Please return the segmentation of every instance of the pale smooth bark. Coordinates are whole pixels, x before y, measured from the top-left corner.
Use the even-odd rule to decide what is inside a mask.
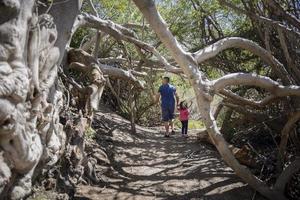
[[[279,98],[273,95],[266,96],[266,97],[259,101],[257,101],[250,99],[245,98],[240,96],[229,90],[223,89],[224,90],[220,90],[218,93],[225,97],[230,99],[231,102],[232,100],[235,104],[244,105],[245,105],[256,108],[260,108],[260,109],[269,104]]]
[[[197,62],[197,63],[201,63],[213,57],[214,57],[221,52],[228,49],[232,48],[236,48],[243,49],[247,50],[261,58],[264,62],[272,67],[276,73],[277,76],[281,78],[285,85],[286,84],[291,84],[292,82],[290,76],[284,67],[282,63],[281,63],[266,50],[258,45],[258,44],[250,40],[242,38],[236,37],[230,37],[219,40],[215,43],[204,48],[194,53],[193,54]]]
[[[217,92],[229,86],[238,85],[242,85],[255,86],[266,89],[267,90],[275,96],[279,97],[288,96],[300,96],[300,87],[298,86],[293,85],[289,86],[285,86],[281,85],[277,82],[268,77],[255,74],[235,73],[231,74],[229,74],[211,82],[212,88]]]

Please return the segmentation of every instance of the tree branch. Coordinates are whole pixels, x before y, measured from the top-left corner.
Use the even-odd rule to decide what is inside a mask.
[[[268,116],[251,110],[245,109],[245,107],[243,106],[238,105],[226,102],[221,103],[225,106],[226,106],[232,109],[237,112],[246,116],[250,119],[255,119],[257,121],[262,121],[268,118]]]
[[[68,57],[70,65],[70,68],[79,70],[83,72],[85,72],[88,70],[92,70],[88,67],[95,63],[103,73],[108,76],[120,79],[127,80],[134,84],[140,88],[144,88],[144,83],[136,78],[134,75],[136,75],[142,77],[146,76],[147,74],[143,72],[138,72],[133,70],[127,71],[122,69],[99,63],[96,59],[86,52],[80,49],[70,49],[68,52]]]
[[[263,107],[277,99],[279,97],[277,97],[273,95],[267,96],[261,100],[260,101],[256,101],[242,97],[229,90],[223,89],[224,90],[220,90],[219,93],[229,98],[235,103],[241,105],[247,105],[256,108],[263,108]]]
[[[296,173],[300,168],[300,158],[296,158],[296,160],[294,161],[287,167],[285,169],[281,174],[276,181],[274,188],[279,191],[283,193],[285,188],[285,186],[295,172]]]
[[[194,53],[193,54],[198,64],[199,64],[210,58],[214,57],[221,52],[230,48],[239,48],[247,50],[261,58],[263,61],[273,67],[274,71],[276,72],[277,76],[281,78],[285,84],[291,84],[291,80],[290,76],[282,64],[268,52],[268,51],[261,47],[256,43],[250,40],[242,38],[236,37],[228,37],[230,38],[225,38]]]
[[[279,21],[277,21],[267,18],[263,16],[259,16],[251,12],[244,10],[243,9],[238,7],[233,4],[228,2],[225,0],[217,0],[221,3],[220,4],[228,7],[231,8],[239,13],[247,15],[250,18],[259,22],[273,26],[276,28],[278,28],[288,33],[288,34],[292,34],[298,36],[296,37],[300,37],[300,33],[286,26]]]
[[[79,16],[81,23],[82,26],[90,27],[93,28],[98,29],[110,35],[116,39],[119,40],[123,40],[127,42],[135,44],[135,45],[144,50],[153,53],[164,66],[166,70],[171,72],[174,73],[182,73],[182,70],[171,65],[154,47],[148,44],[137,39],[132,31],[120,25],[116,24],[111,21],[98,18],[97,17],[86,14]]]
[[[215,91],[219,91],[223,89],[228,86],[237,85],[241,85],[256,86],[267,90],[277,97],[292,96],[300,96],[300,87],[295,85],[287,86],[280,85],[279,83],[267,77],[254,74],[236,73],[232,73],[234,74],[229,74],[211,82],[212,86]]]
[[[286,148],[288,141],[289,135],[292,130],[295,126],[294,126],[296,122],[300,119],[300,113],[298,110],[296,113],[292,113],[288,120],[284,126],[281,132],[281,139],[279,147],[279,162],[280,166],[283,166],[285,154]]]
[[[96,36],[96,40],[93,52],[92,54],[94,58],[97,58],[98,57],[98,53],[101,34],[99,30],[97,30]],[[95,16],[99,17],[98,13],[96,9],[93,4],[92,0],[89,0],[87,1],[89,5],[91,8],[93,15],[95,15]]]
[[[273,8],[276,14],[282,17],[288,22],[299,30],[300,30],[300,23],[299,19],[298,19],[294,16],[287,12],[282,8],[280,4],[273,0],[266,0],[265,2],[272,8]]]

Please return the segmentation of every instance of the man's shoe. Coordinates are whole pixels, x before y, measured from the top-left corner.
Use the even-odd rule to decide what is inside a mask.
[[[173,134],[174,136],[175,132],[174,129],[173,131],[172,129],[171,134]]]

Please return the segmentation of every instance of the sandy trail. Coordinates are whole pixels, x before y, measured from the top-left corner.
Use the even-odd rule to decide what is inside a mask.
[[[130,126],[128,122],[122,119],[117,115],[105,113],[98,116],[102,121],[107,121],[110,128],[107,134],[98,136],[98,143],[92,147],[96,153],[99,146],[103,146],[103,140],[109,140],[110,142],[105,151],[109,152],[107,159],[108,164],[100,169],[105,169],[102,175],[104,184],[100,186],[93,186],[81,185],[77,187],[76,199],[127,200],[169,199],[171,200],[178,199],[182,200],[187,199],[212,200],[251,200],[253,196],[254,191],[242,182],[233,172],[230,168],[225,165],[214,148],[198,142],[195,135],[191,134],[188,139],[182,138],[180,134],[172,135],[171,138],[164,138],[158,129],[148,129],[137,126],[137,134],[130,134]],[[255,197],[256,200],[261,198]]]

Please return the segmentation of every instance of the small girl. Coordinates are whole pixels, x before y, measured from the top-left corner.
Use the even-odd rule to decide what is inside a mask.
[[[182,136],[187,137],[188,127],[189,111],[188,112],[187,103],[185,101],[181,101],[183,102],[180,102],[178,110],[179,110],[179,118],[182,124]]]

